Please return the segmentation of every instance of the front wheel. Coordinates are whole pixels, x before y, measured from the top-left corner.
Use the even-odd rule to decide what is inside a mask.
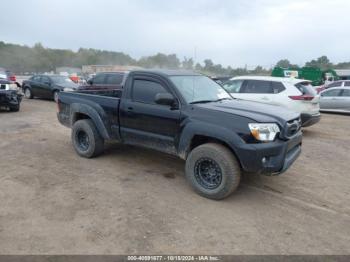
[[[72,128],[72,132],[71,137],[74,148],[79,155],[86,158],[91,158],[99,155],[103,152],[104,148],[104,139],[100,135],[93,122],[89,119],[85,119],[83,120],[79,120],[75,122]]]
[[[25,89],[24,87],[24,94],[25,98],[30,99],[34,98],[33,97],[33,96],[32,92],[30,88],[26,87]]]
[[[220,144],[212,143],[207,143],[197,147],[191,151],[186,161],[186,178],[197,193],[207,198],[219,200],[227,197],[236,190],[240,182],[241,173],[241,169],[239,164],[232,152],[226,147]]]

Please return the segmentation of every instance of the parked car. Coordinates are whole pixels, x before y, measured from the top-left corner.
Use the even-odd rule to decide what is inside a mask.
[[[335,112],[350,113],[350,86],[343,86],[339,87],[335,87],[331,88],[325,90],[320,93],[320,110],[324,112]],[[350,84],[350,81],[346,82]]]
[[[3,69],[5,68],[0,68],[0,79],[6,79],[10,81],[15,83],[19,88],[20,86],[20,85],[17,81],[16,75],[12,72],[9,70]]]
[[[121,89],[124,83],[128,73],[127,71],[120,71],[118,72],[104,72],[98,73],[88,80],[86,84],[79,87],[79,90],[89,90],[110,89]]]
[[[0,79],[0,108],[5,108],[10,110],[16,112],[20,110],[20,104],[22,99],[22,95],[20,92],[16,83],[8,80],[6,79]]]
[[[58,98],[58,93],[66,88],[72,90],[76,90],[79,86],[72,81],[69,77],[58,75],[33,75],[30,79],[23,81],[22,87],[24,94],[26,98],[31,99],[34,97],[39,97],[41,98],[54,99],[56,102]]]
[[[273,105],[278,105],[292,110],[301,114],[302,126],[305,127],[310,126],[320,121],[319,104],[319,96],[311,85],[311,82],[307,80],[288,78],[273,77],[257,76],[242,76],[240,77],[236,77],[225,83],[223,86],[233,97],[246,100],[260,102]],[[279,109],[276,108],[276,114]]]
[[[317,92],[319,93],[324,90],[331,88],[337,87],[338,88],[345,87],[343,86],[348,87],[350,87],[350,80],[339,80],[323,86],[317,88]]]
[[[221,199],[227,197],[238,187],[242,171],[277,175],[286,171],[300,154],[302,137],[300,128],[301,122],[299,114],[289,110],[265,104],[234,99],[217,83],[205,76],[192,72],[158,70],[133,71],[128,74],[123,90],[106,90],[63,92],[59,94],[58,105],[58,120],[64,125],[72,129],[72,143],[78,155],[89,158],[102,154],[105,141],[112,140],[127,144],[146,147],[177,156],[186,160],[185,174],[192,187],[203,196],[214,199]]]

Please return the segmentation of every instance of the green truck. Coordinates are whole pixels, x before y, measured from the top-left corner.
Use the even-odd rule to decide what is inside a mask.
[[[271,75],[275,77],[291,77],[300,79],[304,79],[312,81],[312,85],[315,86],[321,86],[319,85],[327,84],[334,81],[339,80],[339,78],[335,71],[330,69],[328,70],[321,70],[320,68],[312,67],[305,67],[299,68],[295,67],[285,68],[279,67],[275,67],[273,70]]]

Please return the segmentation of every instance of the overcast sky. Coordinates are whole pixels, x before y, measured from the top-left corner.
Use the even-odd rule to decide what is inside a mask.
[[[1,2],[0,29],[0,40],[7,42],[30,45],[40,41],[45,47],[77,49],[81,47],[102,49],[125,52],[135,58],[151,55],[160,52],[169,54],[174,52],[180,57],[196,57],[196,62],[201,62],[206,58],[210,58],[216,63],[235,66],[254,66],[259,64],[268,67],[272,65],[282,58],[288,58],[291,62],[300,64],[326,54],[333,62],[350,61],[350,0],[198,0],[50,0],[10,0]]]

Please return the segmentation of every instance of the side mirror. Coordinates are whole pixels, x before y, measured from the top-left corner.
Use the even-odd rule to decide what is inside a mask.
[[[94,80],[90,79],[86,82],[90,85],[93,85],[93,81]]]
[[[157,93],[155,97],[155,101],[157,104],[164,105],[173,106],[175,104],[175,100],[174,96],[169,93]]]

